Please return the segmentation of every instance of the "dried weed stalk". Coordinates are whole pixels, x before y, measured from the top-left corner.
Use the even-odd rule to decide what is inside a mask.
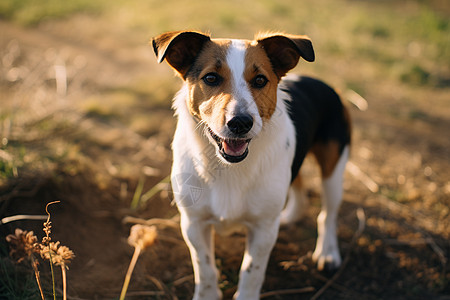
[[[37,245],[37,238],[32,231],[23,231],[22,229],[16,228],[14,234],[11,234],[6,237],[6,241],[10,244],[10,255],[18,264],[28,258],[35,274],[36,281],[38,285],[42,299],[45,300],[40,279],[40,276],[38,268],[39,263],[35,256],[35,254],[39,252]]]
[[[62,276],[63,284],[63,299],[66,300],[67,298],[67,290],[66,269],[68,269],[67,265],[75,256],[72,250],[65,246],[60,245],[60,242],[49,242],[48,245],[44,245],[40,244],[40,254],[42,259],[51,261],[51,269],[53,264],[61,267]],[[53,278],[53,271],[52,273],[52,280]],[[54,279],[53,284],[54,286]]]
[[[44,224],[43,223],[45,235],[40,244],[37,238],[32,231],[28,232],[20,229],[16,229],[14,234],[11,234],[6,237],[7,242],[9,243],[11,248],[10,255],[15,261],[19,263],[27,259],[29,260],[34,271],[42,299],[45,300],[40,279],[38,267],[39,263],[36,256],[39,255],[44,260],[49,260],[51,269],[53,289],[53,298],[56,299],[55,281],[54,278],[53,265],[60,266],[62,271],[63,287],[63,299],[67,300],[66,291],[67,287],[66,280],[66,269],[68,269],[67,265],[75,256],[73,252],[68,247],[60,245],[59,241],[55,242],[51,242],[51,227],[50,214],[48,211],[48,206],[52,204],[60,202],[61,201],[55,201],[47,204],[46,209],[48,215],[47,220]]]
[[[130,232],[128,239],[128,243],[135,248],[135,250],[126,275],[120,296],[120,300],[124,300],[132,274],[138,258],[141,252],[155,243],[157,236],[157,230],[155,226],[149,226],[137,224],[132,226]]]

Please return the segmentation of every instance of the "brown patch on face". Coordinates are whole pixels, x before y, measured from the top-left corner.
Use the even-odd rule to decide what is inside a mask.
[[[188,73],[186,80],[189,89],[188,108],[191,114],[196,117],[207,122],[211,126],[213,122],[216,128],[221,128],[225,122],[226,105],[232,100],[231,72],[226,64],[226,56],[230,41],[224,40],[214,40],[205,46]],[[213,73],[219,75],[221,79],[220,85],[216,86],[211,86],[206,84],[203,79],[208,73]]]
[[[321,142],[314,144],[311,150],[317,160],[320,167],[321,171],[322,178],[327,178],[331,176],[339,160],[340,156],[340,144],[336,141],[331,140],[325,143]]]
[[[270,119],[276,108],[277,98],[277,87],[280,80],[274,72],[270,61],[262,46],[253,41],[248,47],[245,59],[246,69],[245,67],[244,76],[245,80],[250,83],[249,88],[252,94],[254,100],[258,108],[259,113],[262,119],[266,121]],[[251,83],[257,75],[264,75],[268,80],[267,84],[262,88],[258,88],[252,87]]]
[[[231,42],[230,40],[223,40],[215,39],[205,45],[188,73],[186,78],[189,88],[189,92],[188,107],[191,114],[200,119],[205,121],[217,129],[222,128],[226,122],[226,108],[228,104],[233,98],[232,76],[231,71],[227,63],[227,52]],[[277,90],[279,78],[274,71],[270,60],[261,44],[255,41],[252,42],[248,41],[245,59],[244,78],[251,93],[258,110],[260,116],[263,121],[269,120],[275,111],[277,103]],[[218,74],[222,79],[220,86],[210,86],[205,83],[202,78],[209,73],[213,73]],[[253,86],[252,83],[258,75],[263,75],[268,81],[264,87],[260,88]]]

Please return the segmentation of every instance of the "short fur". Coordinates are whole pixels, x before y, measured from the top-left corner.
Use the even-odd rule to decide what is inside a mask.
[[[248,241],[241,268],[238,288],[234,299],[258,299],[270,253],[276,241],[280,222],[292,222],[300,218],[306,198],[299,179],[294,181],[308,150],[315,155],[322,171],[323,203],[318,219],[318,238],[313,257],[320,269],[338,267],[341,262],[336,233],[337,214],[342,196],[342,177],[349,151],[350,127],[348,115],[337,94],[321,81],[306,77],[292,76],[280,80],[301,58],[312,62],[315,58],[311,41],[305,36],[271,33],[259,35],[253,41],[241,40],[213,39],[201,32],[179,31],[165,33],[151,40],[159,62],[166,60],[184,81],[183,87],[177,95],[173,104],[178,120],[173,145],[172,185],[177,205],[181,215],[181,231],[190,251],[195,277],[194,299],[221,299],[221,293],[217,283],[218,278],[214,255],[214,229],[220,232],[244,225],[248,234]]]

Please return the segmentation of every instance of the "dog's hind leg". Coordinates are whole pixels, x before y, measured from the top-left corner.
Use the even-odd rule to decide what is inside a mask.
[[[342,200],[343,190],[343,175],[345,170],[345,166],[349,155],[349,148],[347,145],[339,155],[339,144],[331,141],[325,144],[321,144],[314,147],[313,151],[320,165],[322,174],[322,207],[317,219],[318,232],[318,236],[315,250],[312,257],[317,264],[319,271],[324,269],[331,270],[338,268],[341,263],[341,258],[338,245],[337,232],[337,218],[340,205]]]
[[[296,178],[291,185],[289,189],[287,201],[286,206],[282,212],[280,220],[280,224],[285,225],[299,221],[305,213],[308,206],[308,200],[305,189],[304,189],[302,181],[301,174],[299,173]]]

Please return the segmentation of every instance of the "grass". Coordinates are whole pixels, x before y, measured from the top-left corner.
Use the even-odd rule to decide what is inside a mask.
[[[67,300],[67,294],[66,271],[67,265],[74,258],[74,254],[68,247],[60,245],[60,242],[52,242],[50,237],[52,225],[50,219],[51,215],[48,211],[48,206],[52,204],[59,203],[59,200],[48,203],[45,210],[48,215],[46,222],[43,223],[43,230],[45,234],[40,244],[37,238],[32,231],[26,231],[16,228],[14,234],[10,234],[6,236],[6,240],[9,244],[10,251],[8,255],[18,264],[22,263],[27,265],[29,264],[33,270],[35,275],[35,279],[38,286],[41,299],[45,300],[44,292],[39,268],[40,264],[38,260],[39,255],[43,261],[48,260],[50,264],[52,288],[52,297],[56,300],[57,294],[55,286],[56,279],[53,265],[61,267],[62,281],[62,290],[63,300]],[[9,276],[5,275],[7,284],[10,288],[0,294],[2,297],[8,294],[16,281],[11,281]],[[8,274],[8,268],[2,268],[2,273]],[[28,274],[25,271],[25,278]]]
[[[102,10],[102,6],[106,5],[105,1],[73,0],[69,1],[49,0],[42,1],[34,0],[2,0],[0,3],[0,17],[11,20],[23,25],[32,26],[37,24],[43,21],[47,21],[53,19],[59,19],[71,16],[76,13],[100,13]]]
[[[36,300],[40,299],[39,289],[37,285],[33,274],[31,270],[22,266],[13,264],[12,260],[6,259],[0,259],[0,272],[3,276],[0,276],[0,296],[5,299],[18,300]],[[6,243],[2,241],[0,244],[0,254],[2,258],[8,256],[8,252]]]
[[[3,179],[13,178],[15,175],[13,174],[17,174],[17,169],[13,164],[11,161],[0,161],[0,178]]]

